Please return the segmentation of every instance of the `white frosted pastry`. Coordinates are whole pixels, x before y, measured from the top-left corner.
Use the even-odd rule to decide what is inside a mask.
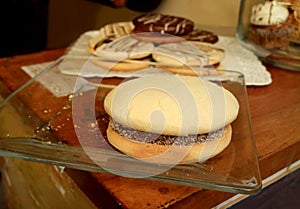
[[[128,22],[118,22],[110,24],[108,24],[100,28],[99,32],[99,36],[106,37],[106,38],[111,37],[118,38],[123,36],[130,35],[134,27],[134,25],[130,21]]]
[[[284,22],[288,19],[289,13],[289,12],[287,8],[277,3],[277,1],[265,1],[267,2],[257,4],[252,7],[252,11],[250,19],[251,24],[259,26],[265,26],[276,25]]]
[[[126,36],[119,38],[112,41],[106,44],[103,44],[95,50],[95,55],[105,58],[115,60],[134,59],[138,59],[143,58],[149,56],[152,52],[154,48],[154,44],[149,42],[144,42],[134,38],[131,36]]]
[[[207,55],[201,50],[197,47],[189,42],[185,41],[181,41],[183,42],[174,43],[170,43],[162,44],[155,48],[154,52],[152,54],[153,59],[157,62],[162,64],[174,66],[191,65],[203,66],[207,65],[209,60],[208,59]]]
[[[103,44],[108,43],[118,38],[125,36],[130,35],[134,27],[132,23],[133,22],[116,22],[118,23],[114,23],[108,24],[100,28],[99,33],[98,35],[94,37],[89,40],[88,47],[92,54],[95,54],[95,50]]]

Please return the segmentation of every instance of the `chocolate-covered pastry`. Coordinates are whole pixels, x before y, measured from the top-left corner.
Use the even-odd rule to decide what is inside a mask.
[[[189,35],[189,36],[188,40],[195,41],[205,42],[212,43],[216,43],[218,40],[218,36],[212,32],[204,30],[194,29]]]
[[[169,15],[158,14],[150,13],[146,13],[148,14],[143,14],[133,19],[133,23],[135,27],[134,30],[136,32],[158,32],[162,34],[169,34],[179,36],[183,36],[188,34],[192,31],[194,27],[194,23],[190,20],[182,17],[173,16]]]
[[[292,6],[287,6],[290,4],[285,4],[286,2],[279,1],[272,0],[274,1],[266,1],[256,4],[252,8],[250,18],[250,32],[249,34],[251,39],[254,43],[267,49],[282,49],[288,47],[291,40],[295,40],[299,39],[299,20],[297,20],[297,7],[295,8]]]

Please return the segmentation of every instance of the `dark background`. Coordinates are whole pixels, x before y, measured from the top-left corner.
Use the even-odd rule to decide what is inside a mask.
[[[46,45],[47,31],[48,0],[6,0],[0,2],[0,25],[1,29],[0,36],[0,57],[9,56],[19,54],[29,53],[45,49]]]
[[[0,57],[4,57],[35,52],[46,49],[47,45],[48,12],[49,2],[51,0],[4,0],[0,2]],[[123,6],[133,11],[144,12],[150,12],[158,6],[162,0],[118,0],[113,2],[125,2],[120,6],[114,5],[111,0],[81,0],[84,1],[91,1],[111,7],[117,8]],[[67,16],[67,9],[66,14]]]

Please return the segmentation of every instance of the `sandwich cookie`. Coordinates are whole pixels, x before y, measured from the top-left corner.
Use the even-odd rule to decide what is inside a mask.
[[[190,20],[182,17],[173,16],[169,15],[158,14],[150,13],[146,13],[148,14],[143,14],[133,19],[132,22],[134,26],[134,32],[157,32],[163,34],[169,34],[173,35],[180,36],[186,35],[192,31],[194,27],[194,23]]]
[[[175,66],[189,65],[204,66],[208,64],[208,59],[205,53],[201,50],[190,43],[186,41],[183,42],[162,44],[155,48],[154,52],[152,54],[153,59],[157,62],[164,65]]]
[[[192,32],[189,33],[189,37],[188,40],[190,41],[194,41],[205,42],[213,44],[217,42],[219,40],[218,36],[214,33],[206,30],[202,30],[198,29],[195,28]]]
[[[156,75],[139,78],[127,81],[122,83],[112,90],[106,97],[104,101],[104,106],[105,110],[110,117],[110,123],[107,130],[107,136],[108,140],[112,146],[129,156],[145,161],[153,163],[170,164],[178,163],[183,164],[189,163],[202,162],[222,152],[229,144],[231,140],[232,130],[231,123],[237,118],[239,110],[239,103],[233,94],[224,88],[212,82],[193,76],[163,75]]]
[[[92,60],[94,63],[103,68],[118,71],[135,71],[144,68],[148,67],[150,60],[145,58],[151,54],[154,49],[154,45],[151,43],[138,40],[130,36],[124,36],[106,44],[103,44],[95,50],[94,55],[96,55]],[[135,60],[132,63],[131,60]]]
[[[179,55],[177,56],[173,56],[174,52],[169,50],[169,53],[163,54],[153,54],[154,59],[158,60],[162,63],[166,63],[170,64],[169,66],[164,64],[165,65],[158,66],[162,69],[171,72],[175,74],[190,75],[201,75],[204,73],[213,73],[208,71],[219,69],[220,62],[224,59],[225,55],[225,50],[216,46],[213,44],[203,42],[193,41],[189,41],[184,44],[187,48],[184,50],[189,52],[181,56],[179,51],[174,53]],[[208,58],[203,60],[205,62],[200,62],[201,58],[197,56]],[[180,47],[182,43],[178,43],[178,47]],[[187,62],[183,60],[192,60]],[[167,53],[167,50],[163,51]],[[192,53],[192,55],[189,54]]]
[[[188,38],[188,34],[192,31],[194,27],[194,23],[190,20],[185,18],[176,16],[152,13],[146,13],[148,14],[143,14],[133,19],[132,22],[134,26],[133,33],[134,37],[141,40],[150,42],[155,43],[164,43],[179,42],[183,40]]]
[[[154,48],[154,44],[148,42],[144,42],[136,39],[131,36],[124,36],[106,44],[103,44],[95,50],[95,55],[96,55],[103,58],[115,60],[134,59],[140,59],[149,56],[152,52]]]
[[[120,37],[130,35],[134,27],[132,23],[133,22],[116,22],[118,23],[114,23],[108,24],[100,28],[99,33],[97,36],[89,40],[88,47],[91,53],[94,54],[94,51],[103,44],[108,43]]]

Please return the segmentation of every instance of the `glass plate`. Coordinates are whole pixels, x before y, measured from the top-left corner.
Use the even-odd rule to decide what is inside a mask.
[[[221,84],[235,95],[240,105],[240,111],[238,117],[232,124],[233,131],[232,140],[228,147],[217,156],[202,163],[171,166],[146,163],[127,157],[113,149],[105,138],[108,117],[103,108],[103,100],[112,87],[112,82],[117,78],[112,78],[88,80],[83,77],[69,77],[68,85],[74,92],[63,96],[57,96],[56,91],[61,91],[55,86],[64,81],[53,80],[53,73],[57,73],[57,65],[61,58],[44,69],[14,92],[9,92],[4,83],[0,83],[1,98],[0,103],[0,154],[6,157],[13,157],[89,171],[111,173],[124,176],[149,179],[229,192],[252,194],[258,192],[261,188],[261,181],[255,144],[253,137],[245,83],[243,75],[235,71],[218,70],[219,74],[211,73],[207,70],[203,70],[203,78]],[[93,117],[86,117],[88,115]]]

